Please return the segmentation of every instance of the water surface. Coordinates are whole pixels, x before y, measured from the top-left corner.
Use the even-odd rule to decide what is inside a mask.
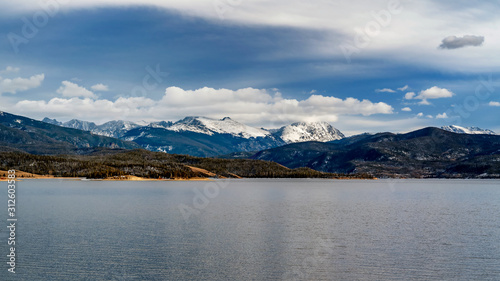
[[[18,183],[17,274],[9,274],[5,261],[0,273],[0,280],[334,280],[500,280],[500,181],[452,180],[388,180],[366,181],[298,180],[261,180],[200,181],[128,182],[51,180],[26,180]],[[7,183],[1,182],[5,187],[0,194],[2,225],[6,225]],[[1,227],[0,249],[4,262],[8,253],[6,227]]]

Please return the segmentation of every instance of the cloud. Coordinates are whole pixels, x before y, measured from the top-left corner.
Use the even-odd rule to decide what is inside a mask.
[[[432,104],[427,100],[431,99],[450,98],[454,96],[454,93],[447,89],[435,86],[425,90],[421,91],[417,96],[414,92],[410,92],[405,95],[405,99],[410,100],[415,99],[417,99],[422,100],[418,103],[421,105],[428,105]]]
[[[417,104],[422,105],[431,105],[431,104],[428,100],[424,99],[422,100]]]
[[[95,91],[109,91],[109,89],[108,85],[105,85],[101,83],[91,86],[91,89]]]
[[[187,90],[177,87],[168,87],[160,100],[154,100],[143,97],[121,97],[114,101],[103,99],[93,99],[89,97],[54,98],[48,101],[39,101],[27,100],[21,101],[14,105],[17,113],[28,113],[32,116],[39,114],[48,115],[54,118],[82,118],[87,119],[94,118],[90,121],[104,121],[118,118],[130,120],[175,120],[191,115],[198,115],[217,118],[230,116],[236,120],[252,125],[267,127],[271,128],[298,121],[320,121],[335,122],[343,115],[370,116],[376,114],[393,114],[393,108],[388,104],[381,102],[375,103],[368,100],[360,100],[353,98],[342,99],[330,96],[312,95],[305,100],[289,99],[284,99],[279,92],[270,92],[261,89],[247,88],[236,90],[210,88],[206,87],[195,90]],[[64,86],[61,92],[75,87]],[[78,88],[74,91],[81,91],[82,88],[74,84]]]
[[[449,36],[443,39],[442,43],[439,47],[442,49],[456,49],[465,47],[470,46],[481,46],[485,40],[484,37],[485,36],[466,35],[462,37],[453,36]]]
[[[416,95],[414,92],[409,92],[405,94],[405,99],[409,100],[413,99]]]
[[[406,85],[400,88],[396,88],[400,91],[405,91],[410,88],[408,87],[410,86]]]
[[[450,98],[454,96],[454,93],[444,88],[440,88],[436,86],[433,87],[428,89],[420,92],[420,94],[414,99],[435,99],[446,98]]]
[[[438,114],[436,117],[436,119],[445,119],[449,118],[447,114],[448,113],[441,113],[443,114]]]
[[[500,107],[500,102],[491,101],[489,104],[489,106]]]
[[[423,117],[424,115],[422,112],[420,113],[419,114],[418,112],[417,117]]]
[[[411,108],[407,107],[403,108],[400,110],[406,112],[410,112],[413,110]]]
[[[61,87],[57,90],[57,94],[58,93],[65,97],[77,97],[92,98],[96,98],[96,95],[92,92],[83,87],[69,81],[63,81]]]
[[[0,71],[0,74],[4,74],[15,73],[19,72],[20,68],[9,66],[7,66],[5,70]]]
[[[430,119],[431,119],[435,118],[431,115],[427,115],[426,117]]]
[[[388,93],[393,93],[397,92],[393,90],[388,88],[383,88],[385,89],[376,89],[375,92],[380,93],[385,93],[383,92]]]
[[[14,94],[19,91],[24,91],[35,88],[39,87],[45,78],[44,74],[39,74],[29,77],[31,78],[25,78],[17,77],[19,78],[9,79],[0,77],[0,94],[5,93],[9,93]]]
[[[369,48],[363,49],[363,56],[387,57],[408,62],[408,53],[414,54],[412,61],[423,63],[428,62],[443,68],[456,70],[456,65],[465,66],[469,69],[486,64],[496,70],[497,65],[490,60],[486,61],[454,52],[449,52],[458,59],[452,61],[441,54],[434,55],[430,54],[435,51],[436,41],[428,38],[440,39],[449,34],[455,34],[456,30],[479,30],[492,41],[485,48],[483,55],[495,55],[498,48],[498,41],[495,36],[498,23],[498,16],[499,7],[492,1],[475,1],[473,7],[466,1],[437,1],[433,0],[411,1],[356,0],[350,1],[314,1],[310,2],[301,0],[265,0],[253,1],[231,0],[192,0],[188,1],[168,0],[127,0],[123,1],[109,0],[64,0],[64,5],[60,5],[60,10],[74,10],[90,8],[117,8],[135,6],[154,6],[170,12],[192,17],[199,17],[220,24],[228,25],[239,24],[243,26],[283,27],[304,30],[316,30],[327,33],[319,40],[314,40],[312,55],[319,55],[318,49],[325,51],[329,58],[333,54],[344,57],[339,48],[331,48],[339,45],[341,41],[355,42],[370,27],[377,33],[377,37],[369,37]],[[31,16],[40,9],[39,0],[19,0],[14,2],[10,1],[0,1],[0,13],[16,16],[22,14]],[[383,12],[395,9],[399,11],[388,15],[387,19]],[[430,16],[436,11],[447,11],[435,16]]]

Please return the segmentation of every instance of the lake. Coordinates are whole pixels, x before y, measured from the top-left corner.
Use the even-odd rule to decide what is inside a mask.
[[[7,273],[7,182],[1,182],[0,205],[3,225],[0,232],[1,280],[382,280],[500,280],[500,180],[381,180],[371,181],[302,179],[296,180],[244,179],[240,180],[194,181],[144,181],[132,182],[57,180],[25,180],[17,183],[16,274]]]

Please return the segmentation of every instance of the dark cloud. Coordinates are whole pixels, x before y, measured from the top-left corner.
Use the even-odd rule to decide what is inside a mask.
[[[462,37],[453,36],[449,36],[443,39],[442,43],[439,47],[442,49],[454,49],[461,48],[469,46],[480,46],[483,44],[484,40],[484,36],[466,35]]]

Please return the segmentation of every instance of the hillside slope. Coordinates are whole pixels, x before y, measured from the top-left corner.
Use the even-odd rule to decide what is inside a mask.
[[[75,129],[67,128],[4,112],[0,112],[0,146],[9,148],[12,150],[19,150],[34,154],[79,154],[86,153],[90,150],[97,147],[116,148],[132,149],[140,147],[137,144],[130,142],[108,137],[97,135],[84,131]]]
[[[325,172],[366,173],[380,177],[470,177],[500,177],[500,136],[482,134],[478,135],[458,134],[435,128],[426,128],[405,134],[380,133],[373,135],[366,134],[327,143],[312,142],[293,144],[258,152],[248,158],[274,161],[291,168],[302,166]]]

